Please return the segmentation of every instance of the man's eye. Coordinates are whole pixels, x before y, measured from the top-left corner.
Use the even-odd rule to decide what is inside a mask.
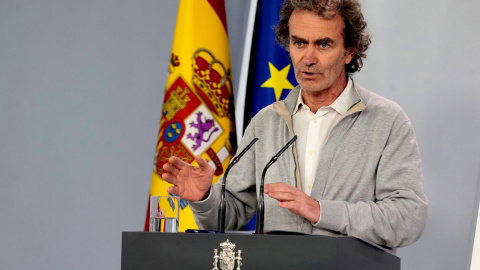
[[[320,43],[320,47],[324,49],[327,48],[328,48],[328,44],[326,43]]]
[[[302,41],[295,41],[294,43],[295,45],[300,47],[301,46],[304,44]]]

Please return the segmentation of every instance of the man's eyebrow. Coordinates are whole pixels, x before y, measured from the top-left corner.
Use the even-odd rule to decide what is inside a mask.
[[[334,44],[334,40],[328,37],[324,37],[326,38],[321,38],[314,41],[315,44],[324,44],[322,43],[330,44]],[[290,40],[294,42],[299,41],[306,42],[307,40],[303,38],[293,35],[290,38]]]
[[[306,39],[298,37],[298,36],[293,35],[289,38],[293,41],[306,41]]]
[[[321,44],[325,43],[328,44],[332,44],[334,43],[333,39],[332,39],[328,37],[324,37],[326,38],[322,38],[315,40],[315,44]]]

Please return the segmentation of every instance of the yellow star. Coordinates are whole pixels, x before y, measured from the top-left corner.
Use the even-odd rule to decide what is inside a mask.
[[[295,87],[288,81],[287,77],[291,64],[288,65],[281,70],[280,71],[270,62],[269,61],[269,66],[271,77],[261,85],[261,87],[268,88],[273,88],[275,93],[276,100],[278,101],[280,98],[283,89],[292,89]]]

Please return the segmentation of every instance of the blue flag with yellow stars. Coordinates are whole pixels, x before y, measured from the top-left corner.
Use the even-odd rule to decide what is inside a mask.
[[[287,52],[279,45],[275,41],[275,34],[274,27],[279,21],[279,11],[283,0],[258,0],[251,51],[244,116],[244,130],[249,123],[251,119],[259,111],[266,106],[285,98],[288,94],[297,84],[291,62]],[[255,217],[243,228],[246,230],[255,230]]]
[[[275,41],[275,34],[274,27],[279,21],[279,11],[283,0],[259,0],[257,6],[249,69],[245,107],[244,129],[247,126],[253,116],[264,107],[285,98],[288,94],[297,84],[292,65],[287,52],[279,45]]]

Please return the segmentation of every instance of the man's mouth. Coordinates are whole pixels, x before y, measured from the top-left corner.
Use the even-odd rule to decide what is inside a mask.
[[[305,78],[310,78],[318,76],[321,73],[313,72],[303,71],[302,73]]]

